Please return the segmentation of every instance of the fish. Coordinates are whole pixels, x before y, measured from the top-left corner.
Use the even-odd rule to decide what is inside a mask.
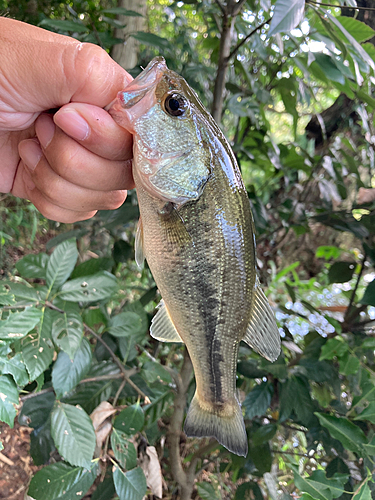
[[[146,259],[162,298],[161,304],[152,320],[150,335],[161,342],[184,342],[193,364],[196,383],[196,390],[185,419],[184,430],[188,437],[213,437],[230,452],[243,456],[247,455],[248,443],[242,411],[236,389],[236,371],[239,347],[241,340],[270,361],[276,360],[280,352],[280,337],[274,314],[260,286],[256,271],[255,230],[249,199],[233,151],[219,127],[200,101],[196,93],[180,75],[167,68],[164,58],[156,57],[147,66],[117,97],[109,108],[109,113],[118,124],[133,134],[133,173],[139,205],[140,216],[135,239],[135,257],[139,265]]]

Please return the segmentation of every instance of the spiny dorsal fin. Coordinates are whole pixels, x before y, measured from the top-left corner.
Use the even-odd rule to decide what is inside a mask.
[[[249,324],[243,341],[247,343],[252,348],[262,356],[271,361],[276,360],[280,353],[280,336],[274,314],[260,286],[259,281],[257,277],[254,293],[255,297],[254,297],[251,320]]]
[[[141,216],[138,221],[136,232],[135,241],[135,259],[137,264],[139,268],[143,268],[144,259],[145,259],[144,255],[143,240],[143,226]]]
[[[154,338],[162,342],[175,342],[184,343],[177,331],[171,319],[166,306],[162,300],[159,305],[160,308],[152,320],[150,330],[150,335]]]

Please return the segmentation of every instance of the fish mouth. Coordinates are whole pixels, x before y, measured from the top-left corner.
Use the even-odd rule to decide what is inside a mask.
[[[104,109],[115,118],[121,111],[128,110],[141,101],[146,95],[154,95],[153,91],[156,87],[165,73],[168,69],[164,57],[156,57],[146,67],[126,88],[118,93],[116,99]]]

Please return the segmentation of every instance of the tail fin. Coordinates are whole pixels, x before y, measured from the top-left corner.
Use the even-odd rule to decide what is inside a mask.
[[[248,448],[247,436],[240,405],[236,399],[232,416],[223,416],[216,412],[210,412],[202,408],[198,399],[197,394],[195,394],[191,404],[185,421],[184,430],[188,437],[213,437],[221,444],[231,452],[241,456],[247,456]]]

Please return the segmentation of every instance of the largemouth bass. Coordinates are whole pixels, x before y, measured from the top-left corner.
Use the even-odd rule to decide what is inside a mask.
[[[247,456],[248,445],[243,416],[236,392],[236,369],[239,346],[241,339],[263,356],[272,361],[278,357],[280,350],[280,338],[272,310],[260,287],[256,273],[254,226],[248,197],[233,153],[226,139],[195,93],[181,76],[168,69],[163,58],[159,57],[151,61],[141,74],[121,92],[109,110],[115,121],[134,135],[134,149],[133,172],[141,215],[136,237],[136,259],[139,264],[146,258],[163,300],[162,304],[152,322],[150,333],[158,341],[185,342],[193,364],[196,381],[196,391],[186,418],[184,429],[188,437],[213,437],[231,452]]]

